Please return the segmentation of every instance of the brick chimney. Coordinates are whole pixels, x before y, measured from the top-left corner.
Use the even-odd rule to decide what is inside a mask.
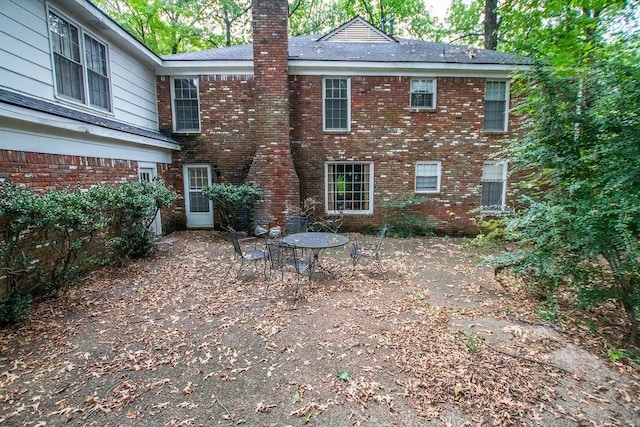
[[[289,129],[288,42],[288,0],[253,0],[253,46],[255,119],[254,125],[256,142],[256,152],[248,173],[247,181],[258,185],[264,192],[263,199],[255,206],[254,219],[256,223],[265,226],[275,221],[283,225],[287,206],[300,206],[300,191],[299,180],[292,159]]]

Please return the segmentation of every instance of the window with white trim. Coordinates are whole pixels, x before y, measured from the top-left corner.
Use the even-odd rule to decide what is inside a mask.
[[[340,212],[351,213],[373,213],[373,164],[370,162],[330,162],[325,164],[325,189],[326,209],[328,213],[336,213]]]
[[[350,79],[346,78],[325,78],[323,81],[323,129],[326,131],[346,131],[350,130]]]
[[[55,79],[56,95],[90,105],[89,106],[111,111],[111,87],[108,63],[108,46],[53,11],[49,11],[49,27],[53,58],[53,64]]]
[[[441,161],[421,161],[416,162],[415,173],[415,193],[436,193],[440,192],[441,170]]]
[[[198,89],[198,78],[172,78],[172,85],[173,110],[174,122],[174,131],[187,133],[194,132],[200,132],[199,98]]]
[[[410,88],[410,107],[418,109],[434,109],[436,104],[436,81],[433,79],[411,79]]]
[[[482,178],[481,212],[504,212],[506,191],[507,165],[506,161],[488,161],[483,163]]]
[[[507,131],[508,93],[508,85],[506,81],[487,81],[485,91],[484,130],[493,131]]]

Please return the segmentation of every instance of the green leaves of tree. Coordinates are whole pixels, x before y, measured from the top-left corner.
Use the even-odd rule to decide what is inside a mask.
[[[640,307],[640,160],[640,88],[636,83],[640,78],[640,51],[637,38],[632,37],[602,43],[591,49],[588,56],[570,66],[538,68],[526,82],[531,94],[523,107],[529,116],[524,139],[513,142],[511,149],[516,166],[522,173],[536,171],[529,175],[528,188],[538,188],[526,201],[526,210],[508,223],[508,231],[517,238],[521,248],[517,260],[518,270],[554,287],[564,284],[573,287],[578,293],[583,304],[597,304],[612,298],[623,305],[631,325],[630,339],[636,340],[638,335],[637,311]]]

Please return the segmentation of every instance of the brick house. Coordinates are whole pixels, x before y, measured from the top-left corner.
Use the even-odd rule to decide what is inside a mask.
[[[23,182],[42,189],[69,183],[93,184],[145,177],[148,172],[162,177],[184,195],[173,212],[164,212],[163,220],[192,227],[214,227],[212,205],[200,192],[202,185],[222,180],[233,183],[254,182],[266,191],[256,210],[254,219],[262,225],[283,221],[290,208],[309,196],[322,202],[326,213],[344,213],[347,228],[374,227],[393,220],[387,203],[417,195],[425,200],[411,208],[411,213],[434,222],[442,233],[475,233],[473,218],[481,211],[491,214],[505,212],[511,203],[507,187],[508,165],[497,156],[506,138],[515,137],[515,118],[510,115],[510,82],[516,70],[527,67],[527,61],[510,54],[418,40],[399,39],[358,17],[325,34],[287,38],[287,1],[254,1],[254,35],[252,44],[158,58],[86,0],[61,1],[47,0],[10,1],[3,11],[16,30],[2,34],[10,51],[0,50],[0,178]],[[67,52],[69,36],[84,52],[76,62]],[[85,56],[100,59],[85,65]]]

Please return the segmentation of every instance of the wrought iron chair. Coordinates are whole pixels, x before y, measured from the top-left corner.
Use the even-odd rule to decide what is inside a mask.
[[[240,267],[235,276],[238,277],[246,267],[248,263],[253,262],[254,264],[254,270],[257,271],[256,266],[259,261],[263,261],[263,273],[266,278],[266,271],[268,256],[267,252],[258,248],[256,242],[253,249],[248,253],[244,252],[240,243],[240,239],[238,234],[232,227],[228,227],[227,229],[229,237],[233,245],[235,258],[239,257],[241,261]]]
[[[378,268],[381,273],[384,274],[384,272],[380,258],[380,249],[388,228],[385,224],[380,230],[375,245],[363,245],[356,240],[353,244],[350,253],[354,269],[359,261],[364,258],[371,259],[375,261]]]
[[[309,226],[309,222],[308,218],[299,216],[289,217],[289,218],[285,219],[285,223],[284,232],[287,235],[298,233],[306,232]]]
[[[301,248],[291,245],[281,241],[272,241],[267,243],[267,249],[270,268],[270,277],[274,272],[279,270],[281,274],[281,280],[284,280],[284,274],[285,270],[290,270],[296,273],[297,280],[296,283],[296,294],[298,293],[302,275],[306,275],[310,281],[314,266],[314,260],[312,256],[305,256]],[[271,281],[269,280],[266,291],[268,291]]]

